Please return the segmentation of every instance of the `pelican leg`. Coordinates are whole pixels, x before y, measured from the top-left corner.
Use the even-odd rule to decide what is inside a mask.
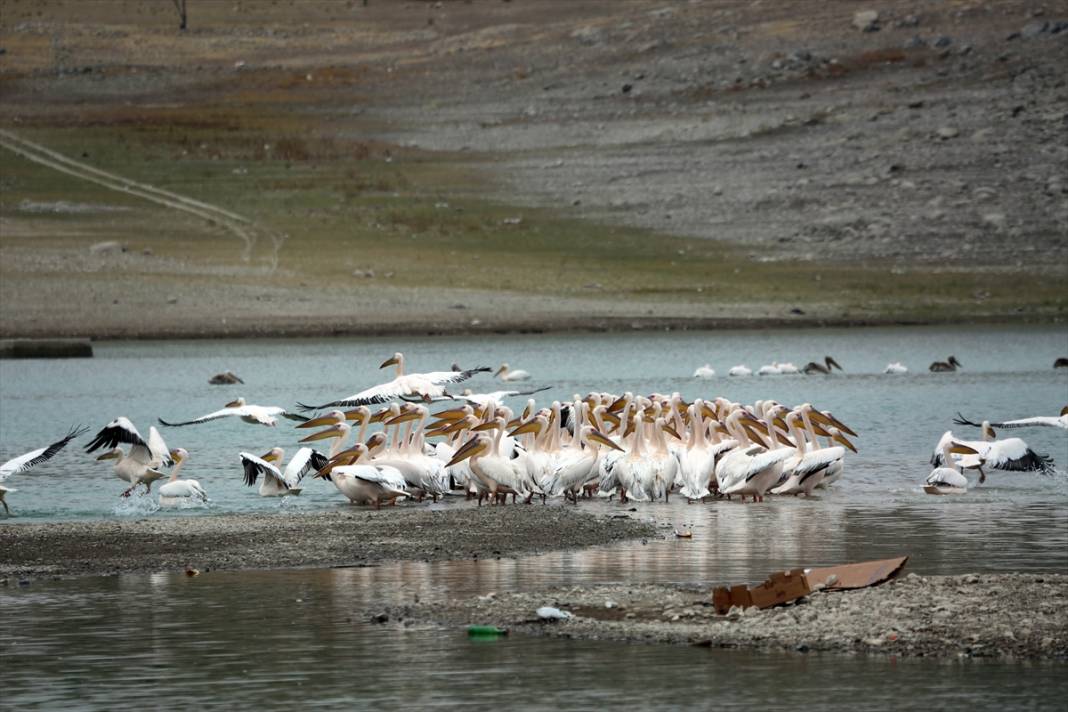
[[[122,492],[123,493],[119,496],[126,498],[130,496],[133,490],[136,485],[134,485]]]
[[[980,474],[979,484],[985,483],[986,477],[986,476],[981,466],[977,468]]]
[[[4,498],[0,497],[0,504],[3,504],[6,515],[7,516],[11,516],[10,510]]]
[[[373,501],[374,508],[376,511],[380,510],[380,500],[376,498]]]

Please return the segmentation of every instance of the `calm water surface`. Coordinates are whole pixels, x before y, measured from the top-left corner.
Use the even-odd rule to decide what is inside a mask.
[[[533,373],[532,386],[552,385],[539,402],[595,390],[681,392],[687,397],[724,395],[747,403],[762,397],[828,408],[862,434],[843,480],[816,500],[772,500],[757,506],[734,503],[640,505],[630,516],[654,520],[660,527],[693,526],[693,541],[655,540],[496,561],[391,564],[375,568],[206,574],[192,579],[169,574],[55,581],[0,588],[0,645],[6,683],[1,703],[16,709],[217,705],[404,707],[467,704],[473,707],[596,708],[615,703],[638,707],[780,704],[791,698],[822,706],[860,709],[895,707],[1063,708],[1065,666],[763,654],[517,638],[488,644],[471,642],[456,632],[371,626],[353,618],[353,611],[373,604],[582,583],[645,581],[719,582],[758,579],[777,568],[910,554],[909,570],[926,573],[981,571],[1068,571],[1068,436],[1044,429],[1013,432],[1058,461],[1057,474],[1000,473],[963,497],[929,497],[920,491],[931,449],[958,410],[975,419],[1055,414],[1068,402],[1068,374],[1050,369],[1055,357],[1068,354],[1068,332],[1059,328],[895,329],[402,339],[97,344],[95,359],[80,361],[0,361],[0,461],[44,444],[76,421],[97,427],[122,414],[145,430],[156,417],[183,419],[210,412],[238,394],[263,405],[330,401],[382,380],[376,364],[401,349],[415,370],[508,363]],[[245,511],[276,512],[280,518],[349,507],[328,483],[314,482],[298,498],[264,499],[242,486],[238,451],[264,452],[275,444],[294,451],[298,434],[287,421],[274,429],[221,421],[200,427],[161,429],[169,445],[188,448],[192,456],[184,472],[204,484],[213,501],[208,510],[157,512],[150,497],[118,501],[124,485],[105,466],[71,446],[55,460],[5,483],[20,490],[8,498],[18,516],[0,526],[71,519],[188,516]],[[721,373],[737,363],[805,362],[831,353],[848,371],[834,376],[693,380],[688,375],[708,361]],[[954,374],[929,374],[925,365],[954,353],[966,368]],[[225,368],[241,374],[246,386],[212,387],[205,380]],[[890,360],[903,360],[913,373],[895,377],[880,374]],[[617,504],[598,502],[582,505],[602,514],[621,510]],[[491,378],[472,382],[474,390],[494,390]],[[451,499],[438,507],[471,506]]]

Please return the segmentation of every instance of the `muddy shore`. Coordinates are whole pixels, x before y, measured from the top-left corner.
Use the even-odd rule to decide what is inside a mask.
[[[998,574],[947,576],[906,575],[880,587],[840,593],[815,593],[794,604],[765,610],[733,609],[725,616],[717,615],[711,605],[711,588],[656,585],[618,585],[560,588],[528,593],[488,593],[473,599],[442,603],[408,605],[366,611],[368,618],[389,625],[436,624],[454,628],[474,624],[500,626],[516,633],[594,640],[671,644],[776,651],[858,653],[947,658],[958,657],[1068,660],[1068,575]],[[554,622],[539,621],[535,612],[541,606],[553,606],[573,614],[570,620]]]
[[[554,549],[579,548],[657,534],[652,526],[635,521],[597,517],[563,507],[511,507],[450,510],[402,509],[319,513],[307,515],[251,514],[124,521],[93,521],[40,524],[6,524],[0,527],[0,578],[18,579],[28,577],[93,575],[181,570],[188,564],[202,570],[358,566],[394,560],[434,560],[488,558],[537,553]]]

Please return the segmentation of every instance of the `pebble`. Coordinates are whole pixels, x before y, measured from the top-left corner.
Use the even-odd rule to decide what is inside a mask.
[[[874,32],[879,30],[879,12],[874,10],[855,11],[852,23],[852,25],[863,32]]]
[[[1043,20],[1035,20],[1025,25],[1019,32],[1020,36],[1026,39],[1032,39],[1046,32],[1050,26],[1050,22]]]
[[[942,127],[937,130],[937,134],[940,139],[945,140],[954,138],[959,135],[959,128],[947,126],[946,127]]]

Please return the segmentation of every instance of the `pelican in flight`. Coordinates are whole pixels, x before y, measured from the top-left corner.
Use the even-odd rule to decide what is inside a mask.
[[[446,394],[445,385],[462,382],[481,372],[489,372],[491,368],[483,367],[466,370],[405,374],[405,363],[403,354],[398,352],[381,364],[380,369],[392,365],[396,366],[395,378],[389,382],[366,389],[343,399],[315,406],[297,404],[302,410],[312,411],[338,407],[344,408],[362,405],[387,403],[396,399],[415,396],[428,401]]]
[[[801,372],[807,375],[811,375],[817,373],[827,375],[831,374],[833,369],[836,368],[840,371],[845,371],[831,356],[826,356],[823,363],[812,361],[802,367]]]
[[[752,375],[752,371],[744,365],[737,365],[728,370],[728,377],[747,377]]]
[[[990,422],[988,426],[1008,429],[1032,427],[1056,427],[1068,431],[1068,405],[1060,411],[1060,417],[1046,416],[1038,416],[999,422]],[[959,412],[953,423],[976,427],[983,427],[981,423],[977,423],[964,418]]]
[[[247,486],[254,486],[259,476],[263,474],[263,480],[259,488],[259,495],[264,496],[276,496],[299,495],[302,490],[301,481],[309,472],[315,472],[328,464],[328,459],[317,451],[309,447],[301,447],[291,459],[283,472],[274,463],[282,462],[284,455],[284,449],[276,447],[261,457],[245,452],[240,452],[240,458],[244,471],[244,481]]]
[[[112,421],[97,433],[85,450],[90,453],[101,447],[112,448],[107,452],[98,456],[97,460],[117,459],[113,469],[117,476],[131,485],[121,496],[129,496],[138,484],[144,484],[148,493],[151,489],[151,484],[166,475],[157,468],[171,465],[173,461],[166,445],[155,426],[150,426],[148,441],[144,440],[132,422],[125,417],[119,417]],[[128,454],[119,447],[119,443],[130,444],[130,449]]]
[[[170,451],[170,456],[174,462],[168,481],[159,487],[160,501],[160,507],[180,507],[188,503],[206,503],[208,498],[206,493],[197,480],[189,479],[178,480],[178,476],[182,467],[188,459],[189,453],[183,448],[177,448]]]
[[[893,362],[888,364],[884,370],[884,374],[891,374],[898,375],[907,373],[908,369],[900,362]]]
[[[288,412],[283,408],[274,406],[247,405],[244,397],[240,397],[228,403],[221,409],[188,421],[178,422],[168,422],[159,417],[159,422],[165,426],[176,427],[198,424],[228,417],[236,416],[246,423],[273,426],[277,425],[277,416],[301,422],[309,420],[306,417]]]
[[[693,378],[704,379],[710,379],[715,377],[715,370],[707,362],[706,364],[696,369],[693,374]]]
[[[505,398],[520,396],[527,396],[550,389],[552,386],[546,386],[539,388],[525,391],[511,390],[503,390],[480,394],[471,392],[468,388],[461,396],[455,396],[452,400],[462,400],[474,406],[481,408],[486,408],[491,402],[498,408],[502,403]]]
[[[926,493],[935,495],[962,494],[966,492],[968,484],[966,477],[959,471],[957,462],[952,458],[952,454],[957,454],[965,456],[978,456],[978,452],[973,448],[948,438],[943,438],[941,444],[941,461],[948,465],[935,468],[926,479],[924,489]]]
[[[37,449],[10,460],[0,465],[0,483],[12,475],[26,471],[52,458],[60,451],[73,439],[85,433],[89,429],[76,426],[71,428],[67,435],[61,439],[43,448]],[[18,491],[13,488],[8,488],[0,485],[0,504],[3,504],[6,514],[10,515],[10,511],[4,497],[6,493]]]
[[[954,372],[959,368],[963,368],[962,364],[957,360],[955,356],[950,355],[946,361],[936,361],[929,365],[929,371],[934,372]]]
[[[1036,453],[1020,438],[996,439],[996,433],[989,422],[985,421],[981,425],[984,441],[967,441],[954,437],[951,431],[946,431],[936,447],[930,463],[936,467],[948,464],[942,457],[947,442],[971,448],[976,451],[975,455],[961,458],[960,469],[977,469],[980,474],[980,483],[985,482],[986,477],[982,467],[986,466],[992,469],[1008,471],[1038,471],[1049,475],[1053,470],[1053,460],[1047,455]]]
[[[526,370],[511,370],[508,363],[502,363],[494,375],[502,381],[507,382],[513,382],[529,380],[531,376]]]

